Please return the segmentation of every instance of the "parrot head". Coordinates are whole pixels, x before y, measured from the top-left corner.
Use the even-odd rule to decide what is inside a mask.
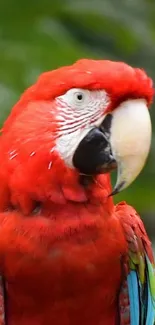
[[[3,176],[14,190],[18,188],[18,193],[24,189],[28,191],[33,195],[41,199],[45,193],[45,187],[47,195],[51,196],[51,185],[56,188],[61,184],[73,184],[75,179],[82,175],[89,178],[108,173],[117,168],[117,181],[112,193],[117,193],[131,184],[142,170],[149,152],[151,139],[151,124],[148,108],[152,100],[153,94],[152,80],[141,69],[135,69],[124,63],[101,60],[91,60],[83,59],[71,65],[49,72],[43,73],[34,85],[29,88],[21,97],[3,126],[1,140],[1,154],[4,158],[1,169]]]

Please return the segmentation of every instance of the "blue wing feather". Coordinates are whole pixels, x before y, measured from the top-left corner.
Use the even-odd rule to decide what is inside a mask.
[[[131,270],[127,277],[128,291],[129,298],[130,312],[130,325],[154,325],[155,319],[155,303],[154,296],[152,295],[150,282],[151,280],[149,276],[148,265],[149,262],[149,268],[153,266],[151,264],[149,261],[147,256],[146,258],[146,274],[145,283],[142,285],[138,277],[137,271],[135,270]]]
[[[130,325],[139,325],[140,314],[139,303],[139,286],[136,272],[135,271],[131,271],[127,277],[128,289],[130,305]]]
[[[153,306],[152,300],[151,293],[149,285],[149,281],[147,284],[148,288],[148,294],[147,309],[147,314],[146,321],[146,325],[150,325],[154,324],[155,318],[155,310]]]

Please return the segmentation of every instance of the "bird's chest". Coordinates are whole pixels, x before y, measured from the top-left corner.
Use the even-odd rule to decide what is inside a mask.
[[[51,223],[51,228],[45,226],[46,221],[38,233],[33,228],[26,233],[21,231],[23,228],[18,229],[18,237],[14,241],[14,246],[8,250],[5,255],[4,274],[7,284],[7,290],[9,314],[14,316],[10,319],[20,319],[21,325],[25,325],[24,320],[30,312],[32,325],[41,325],[48,324],[49,320],[56,325],[83,324],[82,321],[85,320],[85,324],[100,325],[101,315],[106,314],[115,304],[121,280],[121,257],[125,252],[124,238],[117,222],[113,226],[111,221],[106,225],[101,221],[96,223],[94,220],[90,222],[76,222],[69,225],[59,225],[53,232]],[[98,323],[94,322],[98,319]]]

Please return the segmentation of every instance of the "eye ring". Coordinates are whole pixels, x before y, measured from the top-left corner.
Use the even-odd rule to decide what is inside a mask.
[[[84,100],[84,93],[79,91],[80,92],[76,92],[74,95],[75,99],[77,103],[82,103]]]

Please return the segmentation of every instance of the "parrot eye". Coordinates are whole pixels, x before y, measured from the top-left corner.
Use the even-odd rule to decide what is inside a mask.
[[[80,104],[84,102],[85,96],[83,92],[75,92],[74,97],[75,103]]]
[[[83,98],[83,94],[79,92],[79,93],[76,94],[78,102],[79,100],[80,102]]]
[[[90,99],[90,91],[85,89],[86,90],[81,89],[77,89],[75,88],[67,91],[64,95],[57,97],[58,101],[60,99],[64,101],[64,102],[70,106],[72,106],[72,108],[79,109],[85,104],[86,106],[89,103]]]

